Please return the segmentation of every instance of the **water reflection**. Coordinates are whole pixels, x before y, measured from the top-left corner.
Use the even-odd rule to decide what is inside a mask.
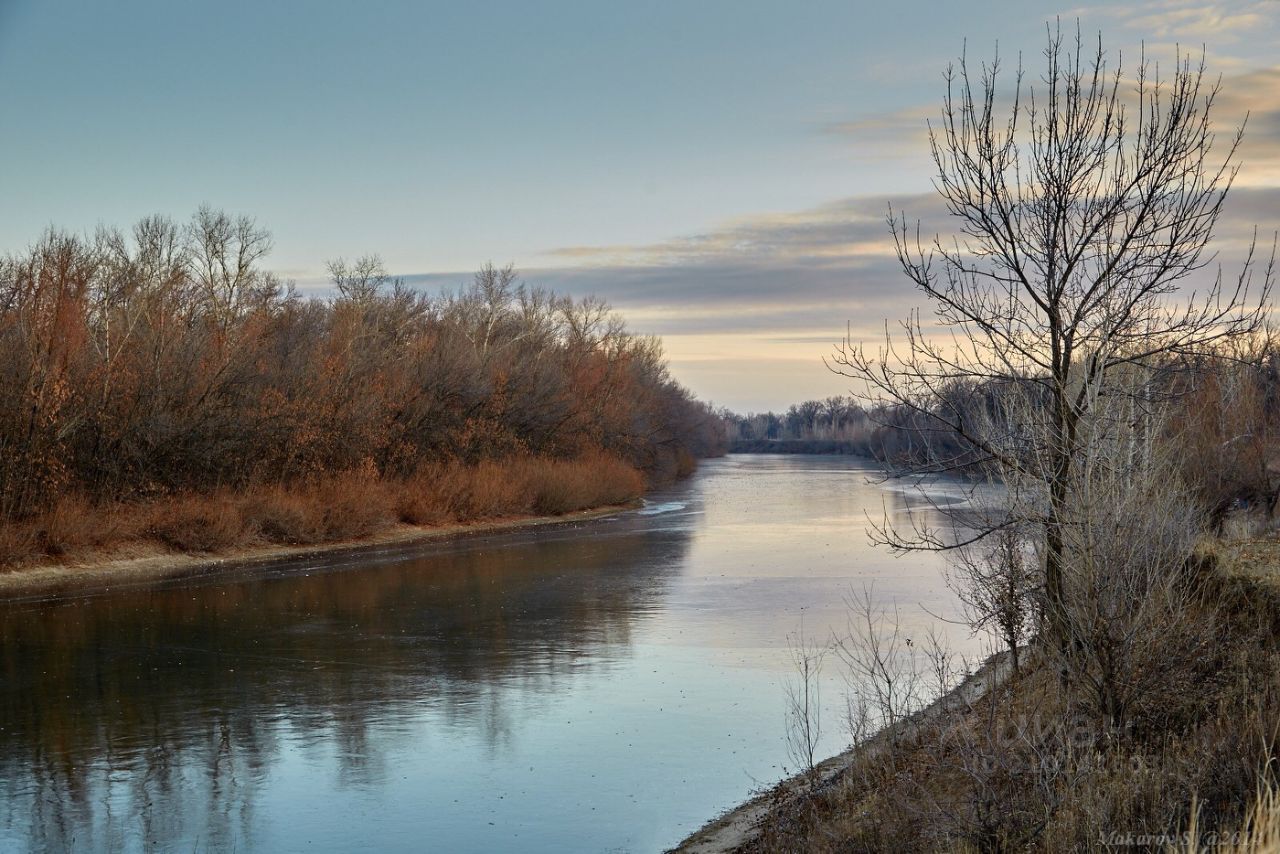
[[[396,552],[340,556],[257,575],[120,590],[67,601],[0,605],[0,850],[324,851],[661,850],[708,817],[783,774],[786,754],[781,681],[786,675],[785,637],[802,617],[817,636],[844,626],[843,596],[850,586],[873,580],[883,595],[901,601],[910,631],[954,609],[933,557],[895,560],[869,546],[864,529],[867,514],[901,516],[910,495],[868,482],[866,463],[846,458],[732,458],[707,464],[696,479],[652,498],[645,509],[587,525],[494,536]],[[822,746],[832,753],[844,744],[833,723]],[[836,685],[825,695],[838,707]]]
[[[688,546],[687,529],[608,530],[605,537],[556,532],[546,536],[463,542],[421,557],[350,571],[317,571],[223,585],[144,590],[68,603],[9,606],[1,621],[0,790],[4,828],[39,849],[65,849],[88,841],[114,851],[140,841],[163,848],[197,839],[216,850],[246,839],[256,792],[285,734],[299,742],[329,741],[345,786],[379,786],[385,782],[385,752],[397,748],[396,729],[428,707],[447,725],[479,731],[490,751],[501,752],[512,738],[512,717],[586,672],[608,666],[627,651],[634,622],[649,613]],[[518,686],[523,705],[513,706],[504,695],[507,687]]]

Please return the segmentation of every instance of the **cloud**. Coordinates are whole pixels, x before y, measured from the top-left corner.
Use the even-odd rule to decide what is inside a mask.
[[[801,212],[757,215],[730,222],[711,231],[641,246],[563,247],[550,250],[544,255],[550,260],[578,264],[618,264],[631,266],[676,267],[693,261],[714,258],[760,261],[782,261],[799,259],[840,259],[892,253],[892,245],[885,221],[887,199],[850,198]],[[924,195],[898,198],[898,203],[926,203]]]
[[[929,309],[898,266],[884,217],[889,206],[921,221],[924,235],[951,233],[953,228],[935,194],[847,198],[804,211],[744,218],[698,234],[637,246],[569,247],[552,250],[521,271],[526,282],[576,296],[598,295],[616,306],[637,333],[662,335],[675,375],[702,397],[742,410],[783,407],[798,398],[847,392],[845,381],[827,372],[821,360],[847,331],[856,339],[872,341],[914,308]],[[1218,225],[1216,245],[1227,275],[1234,274],[1257,225],[1262,249],[1269,250],[1272,232],[1280,225],[1280,186],[1242,186],[1232,190]],[[470,273],[406,275],[409,284],[434,290],[455,288],[469,281]]]
[[[868,155],[903,159],[912,158],[928,164],[929,138],[928,123],[939,116],[939,104],[935,102],[928,105],[919,105],[890,112],[826,123],[819,128],[821,133],[836,139],[860,156]]]
[[[1217,152],[1225,156],[1225,147],[1242,124],[1246,132],[1235,161],[1241,166],[1236,186],[1261,187],[1280,186],[1280,65],[1267,65],[1223,76],[1212,109],[1213,126],[1217,136]],[[859,151],[875,147],[890,152],[927,152],[928,146],[927,119],[940,117],[940,105],[919,106],[890,113],[828,124],[822,131],[846,140],[850,146]],[[1211,75],[1206,81],[1206,91],[1219,81]],[[1129,114],[1134,115],[1137,103],[1129,103]],[[1269,5],[1280,10],[1280,2],[1272,0]],[[1041,86],[1034,79],[1030,85]]]
[[[572,247],[547,253],[550,264],[529,269],[529,280],[570,293],[596,292],[622,309],[635,326],[663,335],[713,332],[780,335],[821,335],[824,339],[838,338],[848,320],[879,319],[911,300],[912,287],[900,270],[886,220],[889,205],[937,224],[943,213],[937,198],[930,194],[892,197],[851,197],[805,211],[746,218],[701,234],[635,247]]]
[[[796,260],[780,263],[707,257],[670,265],[603,265],[584,267],[532,267],[522,270],[522,277],[531,284],[574,295],[594,294],[607,300],[624,314],[631,327],[647,334],[672,335],[709,334],[757,334],[775,337],[781,332],[827,330],[838,338],[848,319],[875,318],[896,314],[912,288],[891,257],[881,255],[833,262]],[[468,280],[465,274],[405,276],[406,283],[434,290],[452,287]]]
[[[1215,126],[1221,141],[1227,139],[1243,124],[1246,132],[1238,154],[1241,170],[1237,185],[1252,187],[1280,186],[1280,66],[1272,66],[1224,78],[1214,107],[1216,119]]]
[[[1235,41],[1242,35],[1274,22],[1278,13],[1275,0],[1239,3],[1206,3],[1195,0],[1157,0],[1124,6],[1098,6],[1082,7],[1065,12],[1063,17],[1085,19],[1104,17],[1115,20],[1120,26],[1140,32],[1147,38],[1179,40],[1199,44],[1209,38],[1220,43]]]
[[[575,295],[596,294],[619,308],[639,331],[663,335],[732,334],[759,335],[773,343],[800,343],[840,336],[847,321],[871,335],[920,304],[920,298],[898,265],[884,218],[888,205],[922,221],[923,234],[948,233],[952,225],[933,194],[891,197],[854,197],[793,214],[748,218],[698,235],[639,246],[581,247],[554,250],[545,256],[551,263],[526,266],[521,275],[532,284]],[[1228,267],[1242,257],[1256,224],[1261,243],[1268,245],[1280,211],[1280,187],[1242,187],[1232,190],[1218,227],[1216,246]],[[407,283],[435,290],[465,284],[468,273],[407,275]]]

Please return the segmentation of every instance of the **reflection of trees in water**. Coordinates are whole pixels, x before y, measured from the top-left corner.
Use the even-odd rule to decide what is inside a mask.
[[[546,702],[579,670],[608,665],[610,655],[626,654],[635,620],[653,609],[687,548],[686,532],[641,530],[484,548],[483,544],[358,570],[238,582],[219,586],[138,590],[81,602],[9,606],[0,616],[0,834],[27,837],[31,848],[60,850],[86,844],[113,849],[139,843],[221,849],[249,840],[255,792],[281,753],[282,742],[323,745],[333,751],[343,786],[377,786],[384,778],[384,753],[410,741],[410,724],[426,705],[450,728],[462,728],[500,752],[512,737],[513,697],[523,704]]]
[[[32,851],[125,850],[151,840],[163,848],[181,840],[193,840],[192,850],[230,850],[247,837],[252,818],[254,786],[274,745],[264,743],[254,723],[226,716],[183,731],[180,741],[166,739],[149,748],[116,747],[108,726],[99,731],[100,751],[61,752],[59,745],[24,745],[24,750],[7,749],[0,763],[3,825],[7,833],[25,840]]]

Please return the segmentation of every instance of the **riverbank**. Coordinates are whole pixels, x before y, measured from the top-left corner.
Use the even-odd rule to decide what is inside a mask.
[[[871,760],[891,742],[902,737],[910,731],[944,716],[958,714],[969,710],[994,687],[1004,684],[1011,671],[1009,655],[1001,653],[994,656],[950,691],[917,713],[878,733],[866,741],[818,764],[812,774],[797,774],[709,822],[673,849],[674,854],[728,854],[750,846],[758,840],[766,820],[782,816],[801,808],[808,799],[834,785],[859,762]]]
[[[867,443],[848,440],[820,439],[737,439],[730,442],[728,452],[750,454],[794,454],[817,455],[830,454],[859,456],[874,459],[874,455]]]
[[[1030,650],[1020,673],[1010,679],[989,665],[910,723],[822,764],[816,786],[796,777],[727,814],[683,842],[678,852],[713,852],[949,850],[1091,851],[1139,838],[1153,840],[1162,850],[1196,851],[1225,839],[1280,839],[1280,790],[1272,770],[1280,754],[1280,547],[1280,539],[1203,542],[1189,565],[1182,608],[1135,647],[1143,667],[1141,691],[1133,694],[1119,727],[1090,695],[1089,683],[1066,684],[1042,653]],[[1276,845],[1246,845],[1237,850],[1278,850]]]
[[[602,518],[640,505],[637,500],[557,515],[516,517],[436,526],[399,525],[370,536],[316,544],[298,545],[263,545],[243,547],[221,555],[164,552],[155,544],[137,544],[76,561],[36,564],[0,573],[0,601],[54,597],[180,578],[239,573],[270,568],[288,562],[311,558],[343,556],[394,549],[407,549],[429,542],[526,529],[572,524]]]
[[[125,502],[91,502],[74,493],[62,497],[40,515],[0,523],[0,576],[56,566],[84,566],[162,555],[213,556],[246,554],[261,548],[318,546],[356,542],[409,529],[431,529],[506,519],[560,516],[582,510],[623,504],[638,499],[649,486],[644,474],[618,457],[597,453],[570,459],[515,457],[466,465],[454,461],[420,467],[411,477],[383,477],[370,467],[319,475],[280,485],[213,489]]]

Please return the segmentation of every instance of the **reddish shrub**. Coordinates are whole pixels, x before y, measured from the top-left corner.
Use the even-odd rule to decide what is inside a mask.
[[[308,497],[315,503],[323,521],[324,539],[337,540],[365,537],[393,525],[397,515],[391,490],[369,470],[362,469],[320,479],[308,491]]]
[[[224,550],[241,544],[248,538],[243,516],[236,501],[224,496],[195,496],[180,498],[155,507],[147,531],[151,537],[177,550],[188,552],[211,552]]]
[[[243,502],[242,509],[247,525],[256,531],[258,538],[270,543],[291,544],[308,544],[322,542],[326,535],[321,514],[317,513],[314,501],[303,491],[295,491],[280,487],[251,495]]]

